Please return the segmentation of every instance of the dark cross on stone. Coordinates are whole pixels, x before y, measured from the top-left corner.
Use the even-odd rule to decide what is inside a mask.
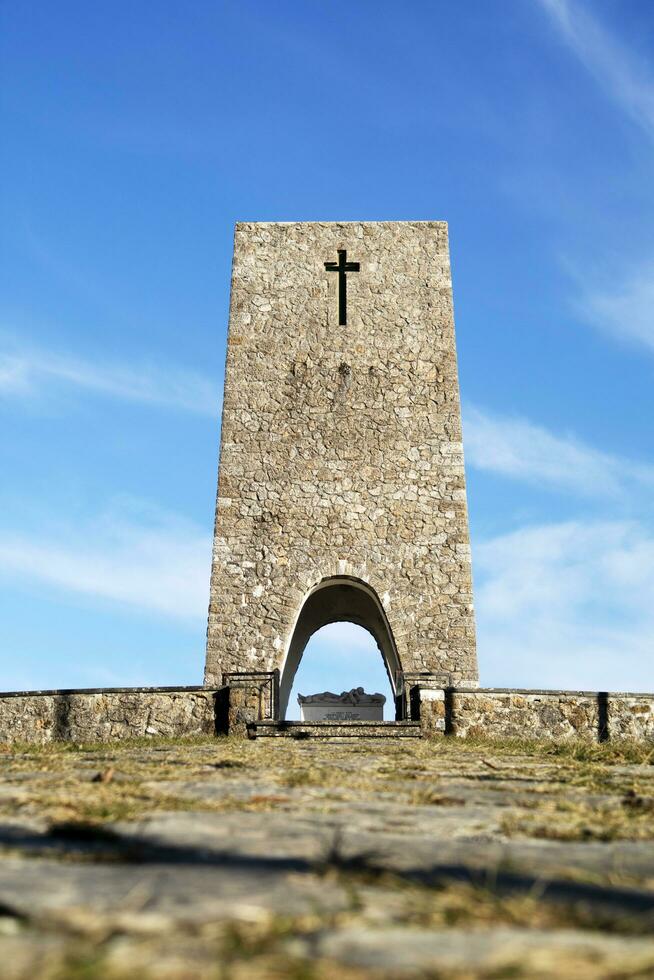
[[[346,274],[349,272],[360,272],[360,262],[348,262],[346,250],[338,249],[339,262],[324,262],[325,269],[330,272],[338,272],[339,278],[338,284],[339,296],[339,325],[346,325],[347,303],[347,297]]]

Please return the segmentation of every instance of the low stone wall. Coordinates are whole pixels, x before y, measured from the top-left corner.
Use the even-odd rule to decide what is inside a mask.
[[[46,743],[52,741],[93,742],[145,736],[159,736],[168,737],[213,734],[216,730],[215,691],[197,687],[193,688],[142,688],[0,693],[0,742]]]
[[[200,687],[91,689],[62,691],[0,693],[0,742],[46,743],[51,741],[94,742],[146,736],[172,737],[229,733],[246,737],[248,725],[274,714],[277,702],[275,674],[239,675],[230,676],[229,685],[217,690]],[[654,741],[654,694],[613,693],[535,690],[435,688],[416,685],[410,689],[411,720],[419,721],[424,735],[554,738],[563,739],[575,737],[590,739],[623,738]]]
[[[610,733],[613,737],[636,738],[646,738],[654,741],[654,695],[648,694],[610,694],[608,708]]]
[[[457,736],[526,737],[562,739],[575,737],[601,741],[609,738],[654,739],[654,694],[645,694],[505,689],[419,689],[418,701],[421,725],[425,734],[451,734]]]
[[[574,737],[596,738],[599,731],[599,704],[597,695],[584,692],[521,692],[459,691],[452,694],[452,733],[461,736],[490,733],[510,737],[548,737],[559,739]]]

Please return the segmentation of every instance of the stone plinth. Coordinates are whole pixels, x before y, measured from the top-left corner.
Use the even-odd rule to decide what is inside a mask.
[[[298,694],[298,703],[301,709],[301,721],[383,721],[383,709],[386,699],[381,693],[366,694],[362,688],[356,688],[338,695],[330,692],[306,696]]]

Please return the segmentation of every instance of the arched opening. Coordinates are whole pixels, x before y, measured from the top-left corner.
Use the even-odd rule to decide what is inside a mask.
[[[359,579],[344,577],[325,578],[311,590],[303,603],[287,649],[281,671],[279,707],[281,719],[285,719],[291,690],[297,670],[310,638],[320,629],[332,623],[352,623],[365,629],[372,635],[383,660],[393,697],[397,694],[396,686],[401,668],[394,639],[383,607],[374,589]],[[389,705],[386,714],[392,717],[394,709]]]
[[[300,720],[301,713],[297,698],[299,693],[305,695],[328,691],[338,694],[362,686],[367,693],[381,693],[387,700],[383,708],[384,718],[388,720],[395,717],[394,695],[383,660],[373,637],[368,630],[348,622],[336,622],[322,627],[310,637],[300,662],[291,688],[285,720]]]

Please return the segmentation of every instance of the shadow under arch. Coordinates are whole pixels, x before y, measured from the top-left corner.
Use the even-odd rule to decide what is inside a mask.
[[[335,622],[349,622],[364,628],[372,635],[383,658],[392,691],[397,703],[397,683],[400,676],[401,666],[391,628],[380,600],[374,589],[362,580],[344,576],[336,576],[323,579],[309,591],[301,607],[281,670],[279,697],[279,719],[285,719],[290,694],[298,667],[307,644],[312,635],[323,627]]]

